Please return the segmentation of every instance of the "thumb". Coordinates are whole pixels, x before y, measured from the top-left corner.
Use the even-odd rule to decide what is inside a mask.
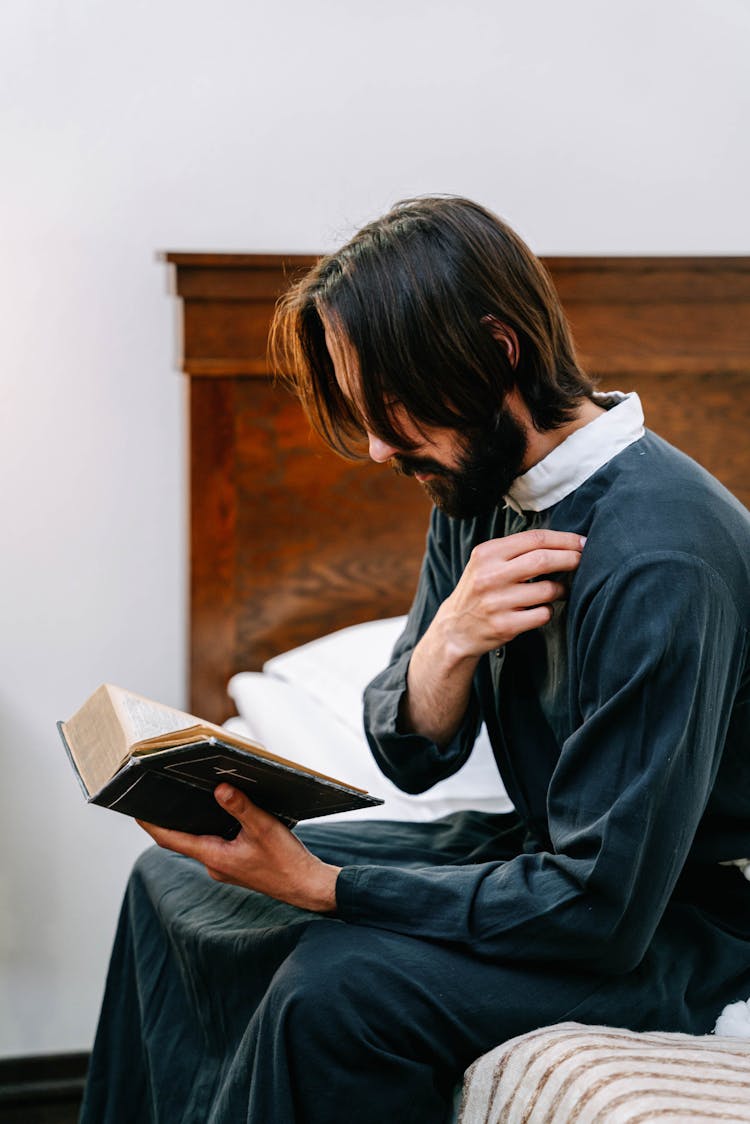
[[[214,791],[214,797],[221,806],[234,817],[239,819],[248,811],[252,808],[251,802],[246,798],[242,792],[226,783],[221,783]]]
[[[274,825],[278,826],[280,822],[278,818],[257,805],[241,791],[223,781],[214,791],[214,796],[218,804],[242,824],[243,829],[256,831],[270,828]]]

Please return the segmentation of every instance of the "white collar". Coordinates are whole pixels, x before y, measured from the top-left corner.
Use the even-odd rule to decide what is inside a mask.
[[[607,411],[568,436],[565,440],[525,473],[515,479],[505,498],[505,503],[520,514],[524,511],[544,511],[560,501],[575,490],[613,457],[644,435],[644,416],[639,396],[634,392],[627,394],[617,391],[605,393],[595,393],[593,397]]]

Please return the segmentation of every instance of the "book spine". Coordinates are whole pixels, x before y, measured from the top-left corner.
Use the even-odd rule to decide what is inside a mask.
[[[137,785],[141,775],[141,771],[138,766],[137,759],[130,758],[99,792],[91,795],[90,802],[103,807],[112,808],[133,788]]]
[[[61,739],[67,755],[78,781],[82,791],[87,800],[91,801],[91,796],[87,787],[81,775],[64,731],[64,723],[59,720],[56,724]]]

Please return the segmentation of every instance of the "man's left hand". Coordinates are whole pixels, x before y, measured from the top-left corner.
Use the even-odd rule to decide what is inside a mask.
[[[137,821],[158,845],[196,859],[205,866],[210,876],[217,881],[244,887],[299,907],[318,912],[332,912],[336,909],[335,887],[340,868],[325,863],[310,853],[302,843],[280,820],[254,805],[244,794],[227,784],[222,784],[213,792],[217,802],[241,824],[239,834],[231,841],[216,836],[188,834]]]

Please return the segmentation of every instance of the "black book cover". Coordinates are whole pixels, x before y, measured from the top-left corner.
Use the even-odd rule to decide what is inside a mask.
[[[214,790],[223,780],[247,794],[252,801],[292,827],[298,820],[383,804],[382,800],[338,782],[306,773],[295,768],[225,743],[216,737],[140,756],[131,756],[108,783],[97,793],[89,794],[79,772],[62,728],[58,722],[58,730],[88,801],[157,825],[197,834],[214,834],[232,838],[239,830],[238,822],[219,806],[212,795]]]

